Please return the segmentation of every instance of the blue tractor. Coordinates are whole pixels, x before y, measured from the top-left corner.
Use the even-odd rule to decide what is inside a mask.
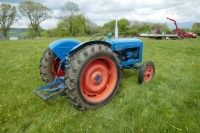
[[[40,61],[40,74],[42,78],[46,85],[36,89],[35,93],[41,97],[42,99],[47,100],[53,97],[62,93],[66,93],[69,100],[76,108],[81,110],[90,109],[94,109],[104,105],[110,101],[118,90],[123,69],[139,69],[138,82],[141,83],[150,81],[153,77],[155,73],[155,67],[153,62],[147,62],[142,65],[135,65],[138,63],[142,62],[143,44],[141,40],[135,38],[131,39],[111,39],[112,35],[108,33],[108,38],[109,39],[105,40],[103,35],[96,35],[89,41],[82,43],[76,40],[70,39],[65,39],[56,41],[50,44],[48,49],[43,55]]]

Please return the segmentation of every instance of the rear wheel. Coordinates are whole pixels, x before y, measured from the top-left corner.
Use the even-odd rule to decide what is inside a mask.
[[[45,83],[48,83],[53,82],[57,74],[60,62],[60,59],[49,49],[47,49],[44,53],[40,61],[40,67],[39,65],[40,71],[40,73],[41,77]],[[64,76],[64,71],[62,67],[61,68],[61,69],[59,73],[58,72],[58,77]]]
[[[154,63],[149,61],[149,62],[144,63],[140,69],[139,70],[138,81],[140,84],[144,82],[148,82],[148,81],[152,80],[153,76],[154,78],[155,72],[155,68]]]
[[[66,92],[72,104],[77,108],[81,110],[88,109],[93,109],[104,105],[110,101],[113,97],[118,89],[121,76],[121,71],[118,59],[115,54],[111,51],[111,49],[104,45],[99,44],[95,44],[84,47],[82,50],[77,51],[73,56],[69,66],[70,66],[65,72],[65,83],[67,87],[67,88]]]

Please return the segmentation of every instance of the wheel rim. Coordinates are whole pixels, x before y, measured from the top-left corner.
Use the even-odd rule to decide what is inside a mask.
[[[52,76],[55,78],[57,74],[60,62],[60,59],[56,57],[54,61],[52,63]],[[63,68],[62,70],[62,66],[58,74],[58,78],[59,77],[65,76],[63,75],[65,74]]]
[[[153,67],[152,66],[148,66],[145,71],[144,76],[144,81],[150,81],[152,79],[153,75]]]
[[[117,70],[115,65],[112,60],[109,59],[105,57],[100,57],[98,58],[97,58],[88,63],[84,70],[83,70],[81,78],[81,82],[80,82],[82,94],[84,98],[85,99],[90,102],[95,103],[101,102],[102,101],[108,98],[112,93],[115,88],[115,87],[117,80]]]

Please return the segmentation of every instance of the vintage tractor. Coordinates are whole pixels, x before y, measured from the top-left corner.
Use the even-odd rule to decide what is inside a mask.
[[[40,61],[40,74],[42,78],[46,85],[36,89],[34,92],[42,98],[42,99],[47,100],[53,97],[62,93],[66,93],[71,103],[77,108],[81,110],[90,109],[94,109],[104,105],[110,101],[118,90],[123,69],[139,69],[138,82],[141,83],[149,81],[152,79],[155,73],[155,67],[153,62],[147,62],[142,65],[135,65],[138,63],[142,62],[143,44],[141,40],[135,38],[131,39],[111,39],[112,35],[108,33],[108,38],[109,39],[105,40],[103,35],[96,35],[89,41],[81,43],[79,41],[70,39],[65,39],[56,41],[50,44],[48,49],[43,55]]]

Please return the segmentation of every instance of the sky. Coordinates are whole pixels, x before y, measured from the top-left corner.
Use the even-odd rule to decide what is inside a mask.
[[[125,18],[132,21],[136,20],[144,22],[163,23],[167,23],[167,25],[173,28],[174,25],[173,22],[166,19],[168,17],[175,19],[179,25],[179,27],[186,28],[191,28],[192,24],[200,21],[200,0],[71,0],[79,5],[80,11],[86,15],[90,20],[98,25],[101,25],[114,19],[118,19]],[[58,22],[59,22],[58,18],[62,13],[60,10],[67,1],[68,0],[32,0],[32,1],[40,3],[52,9],[53,11],[51,18],[41,23],[42,28],[47,29],[55,28]],[[28,20],[22,17],[20,20],[11,27],[15,28],[26,28],[27,26]],[[0,0],[0,4],[3,3],[8,3],[13,5],[18,6],[19,3],[25,0]]]

